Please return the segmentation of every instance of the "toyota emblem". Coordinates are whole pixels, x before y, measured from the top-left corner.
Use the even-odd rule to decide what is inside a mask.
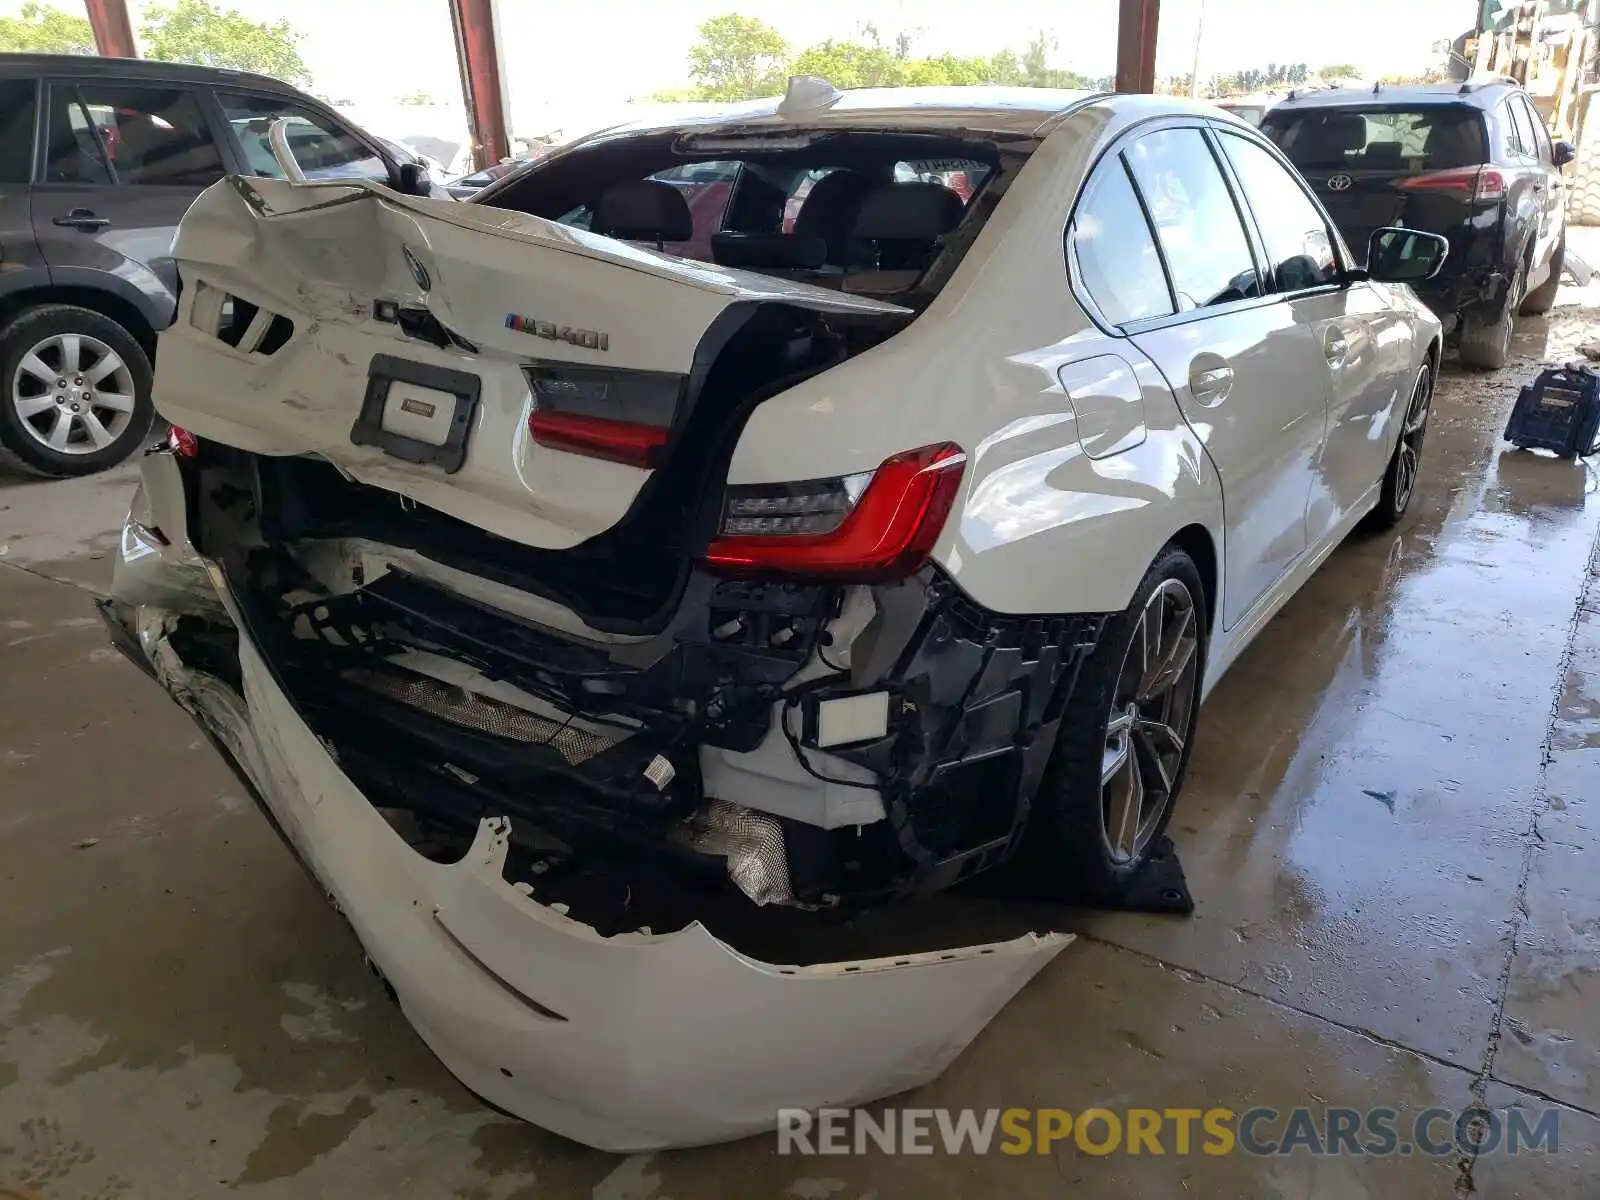
[[[1353,178],[1347,174],[1338,174],[1328,179],[1328,186],[1331,191],[1340,192],[1348,191],[1353,186]]]

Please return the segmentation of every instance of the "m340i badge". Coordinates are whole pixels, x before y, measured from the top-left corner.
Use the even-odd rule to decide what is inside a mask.
[[[509,312],[504,319],[507,328],[549,340],[564,342],[592,350],[609,351],[609,336],[603,331],[580,329]]]

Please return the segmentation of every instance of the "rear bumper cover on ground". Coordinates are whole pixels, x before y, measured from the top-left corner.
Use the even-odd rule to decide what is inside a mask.
[[[165,634],[165,609],[107,609],[114,636],[226,749],[302,862],[348,921],[415,1028],[453,1074],[482,1098],[544,1127],[598,1148],[626,1152],[727,1140],[773,1127],[779,1108],[861,1103],[918,1085],[937,1076],[1022,986],[1072,940],[1065,934],[1032,935],[988,945],[887,959],[793,967],[770,965],[741,954],[696,923],[674,933],[607,936],[525,896],[504,875],[511,826],[505,819],[483,821],[469,853],[456,864],[436,864],[413,851],[345,775],[297,713],[247,636],[239,637],[242,693],[180,662]]]

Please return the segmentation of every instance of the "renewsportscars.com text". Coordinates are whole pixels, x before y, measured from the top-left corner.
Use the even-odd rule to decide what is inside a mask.
[[[1343,1155],[1358,1156],[1558,1153],[1560,1111],[1429,1108],[1405,1119],[1393,1108],[1298,1107],[1284,1111],[1260,1106],[1239,1112],[1220,1108],[1090,1108],[1077,1113],[1057,1108],[961,1109],[946,1108],[779,1110],[778,1153],[807,1155],[896,1154],[1047,1154],[1070,1146],[1089,1155]]]

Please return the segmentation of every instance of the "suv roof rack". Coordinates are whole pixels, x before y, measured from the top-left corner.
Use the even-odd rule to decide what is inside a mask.
[[[1497,84],[1506,84],[1517,85],[1518,81],[1512,77],[1504,75],[1499,75],[1475,80],[1469,79],[1460,86],[1458,93],[1463,95],[1472,93],[1480,88]]]

